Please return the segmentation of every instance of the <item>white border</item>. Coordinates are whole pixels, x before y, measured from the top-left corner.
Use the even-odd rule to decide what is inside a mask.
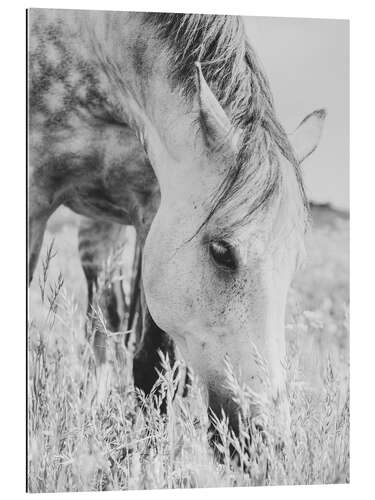
[[[34,2],[33,7],[173,11],[292,17],[341,18],[350,19],[351,23],[351,248],[352,261],[351,280],[352,292],[351,321],[352,343],[352,399],[351,482],[350,486],[278,487],[270,488],[172,491],[136,492],[116,492],[110,494],[114,498],[165,498],[223,498],[228,495],[234,495],[238,498],[299,498],[329,498],[333,496],[345,499],[358,494],[360,498],[369,498],[374,490],[374,420],[375,342],[373,313],[375,309],[373,292],[375,251],[374,244],[374,160],[373,145],[375,141],[374,112],[374,10],[369,2],[313,0],[307,2],[284,0],[245,2],[239,0],[221,1],[170,1],[160,0],[156,3],[144,0],[114,1],[75,0],[43,1]],[[4,498],[23,497],[25,485],[25,341],[25,202],[25,67],[25,8],[30,7],[27,2],[19,1],[15,6],[3,3],[1,14],[1,93],[0,132],[1,144],[1,223],[0,290],[1,322],[0,365],[1,397],[0,426],[1,435],[0,462],[1,479],[0,493]],[[59,493],[42,498],[64,498]]]

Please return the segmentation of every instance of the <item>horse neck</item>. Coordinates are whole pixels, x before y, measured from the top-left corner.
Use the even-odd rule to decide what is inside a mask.
[[[194,104],[186,102],[177,88],[172,90],[169,77],[171,69],[167,49],[160,44],[153,27],[143,22],[145,14],[135,13],[122,13],[119,19],[118,13],[108,13],[104,17],[96,19],[94,26],[94,37],[104,58],[102,62],[111,81],[111,92],[113,108],[117,110],[124,104],[124,113],[120,118],[126,121],[137,130],[138,124],[134,123],[125,103],[130,100],[144,112],[146,117],[157,131],[161,139],[173,157],[178,157],[179,153],[185,155],[191,136],[191,125],[194,119],[191,113]]]
[[[171,70],[168,48],[162,46],[152,28],[144,24],[142,14],[126,14],[120,19],[110,17],[108,22],[95,26],[95,42],[103,44],[98,48],[94,46],[95,55],[109,84],[107,95],[113,114],[119,121],[128,123],[142,142],[149,141],[145,144],[149,159],[158,180],[162,198],[171,203],[192,203],[185,193],[189,192],[198,206],[202,204],[200,198],[205,198],[218,182],[216,172],[211,173],[204,164],[203,139],[197,132],[196,123],[199,111],[198,99],[187,100],[183,95],[180,88],[172,88],[170,76]],[[176,186],[184,186],[184,193],[179,193]],[[133,120],[133,113],[142,118]],[[147,135],[148,130],[152,131],[151,140]],[[104,32],[100,31],[105,24]]]

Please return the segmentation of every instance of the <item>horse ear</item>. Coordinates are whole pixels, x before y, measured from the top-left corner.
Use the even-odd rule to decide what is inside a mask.
[[[304,118],[304,119],[297,128],[291,135],[290,140],[294,149],[296,157],[299,163],[302,163],[310,154],[314,152],[318,145],[321,137],[324,123],[327,114],[325,109],[321,109],[315,111]]]
[[[235,151],[237,146],[238,136],[225,111],[220,104],[209,87],[203,75],[200,62],[195,63],[197,73],[199,102],[200,106],[202,123],[206,137],[210,145],[215,149],[229,148],[230,150]]]

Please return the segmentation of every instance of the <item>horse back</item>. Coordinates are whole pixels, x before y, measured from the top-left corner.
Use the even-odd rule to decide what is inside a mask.
[[[29,17],[29,133],[30,201],[37,199],[48,205],[46,209],[52,212],[59,204],[64,203],[78,213],[88,216],[125,224],[133,224],[139,210],[155,192],[155,178],[144,151],[136,136],[123,118],[120,122],[115,113],[117,103],[106,73],[106,68],[97,60],[87,25],[94,25],[88,14],[82,11],[62,11],[31,9]],[[96,13],[94,24],[99,21],[105,25],[107,18]],[[106,45],[105,30],[96,30],[102,38],[99,42]]]

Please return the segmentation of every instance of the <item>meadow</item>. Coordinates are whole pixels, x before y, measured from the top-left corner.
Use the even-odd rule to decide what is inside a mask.
[[[262,413],[266,424],[261,431],[250,419],[252,442],[244,426],[238,438],[229,433],[225,419],[215,423],[223,444],[219,445],[220,461],[207,440],[208,417],[198,380],[193,376],[188,396],[184,397],[179,393],[174,397],[176,382],[175,374],[181,361],[172,366],[164,359],[165,373],[159,378],[159,386],[167,404],[168,419],[157,410],[162,401],[156,396],[145,397],[134,390],[131,368],[131,352],[124,350],[122,335],[107,335],[111,372],[111,383],[104,400],[98,401],[93,350],[85,335],[86,286],[78,255],[77,234],[78,217],[66,209],[59,210],[49,221],[39,263],[29,294],[28,369],[28,489],[32,492],[74,491],[299,484],[344,483],[349,480],[349,216],[319,205],[313,209],[312,229],[307,238],[307,261],[294,280],[289,296],[286,323],[288,358],[286,363],[288,395],[291,409],[291,439],[288,446],[279,446],[280,426],[275,409],[265,405]],[[261,396],[237,385],[233,378],[233,388],[245,407],[250,407]],[[130,257],[124,256],[125,275],[130,277]],[[120,347],[127,362],[119,363],[115,354]],[[254,353],[255,362],[263,363],[258,353]],[[233,448],[237,451],[236,460],[230,459]],[[267,384],[266,369],[263,383]]]

